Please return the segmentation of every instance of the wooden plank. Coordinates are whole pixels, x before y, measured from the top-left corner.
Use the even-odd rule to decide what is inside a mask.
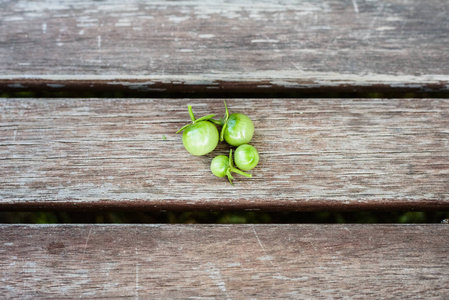
[[[357,297],[382,298],[406,298],[445,299],[449,294],[449,264],[447,259],[449,232],[449,225],[433,225],[208,225],[56,225],[0,225],[0,277],[2,281],[0,292],[6,298],[30,298],[37,299],[53,297],[81,298],[188,299],[193,298],[197,299],[292,298],[350,298]]]
[[[249,179],[236,175],[235,185],[231,186],[225,179],[215,177],[210,171],[210,162],[216,155],[229,153],[230,147],[221,142],[214,152],[202,157],[192,156],[184,149],[178,129],[190,121],[186,105],[191,104],[197,117],[213,113],[221,116],[224,112],[224,101],[217,99],[0,99],[0,208],[4,210],[79,210],[83,209],[158,210],[220,210],[229,209],[302,211],[325,210],[397,209],[402,210],[449,209],[449,99],[243,99],[227,100],[230,111],[245,113],[253,119],[256,129],[252,144],[259,150],[261,159],[259,165],[251,171],[253,178]]]
[[[333,91],[449,91],[449,23],[446,12],[449,8],[449,2],[445,0],[389,0],[367,1],[328,0],[324,1],[308,0],[299,2],[288,0],[273,1],[245,0],[222,1],[218,0],[198,1],[153,1],[146,3],[137,0],[123,1],[112,0],[98,1],[81,0],[75,5],[69,0],[39,2],[20,0],[0,1],[0,88],[4,91],[43,89],[55,91],[68,90],[112,90],[141,91],[152,94],[165,92],[206,93],[217,95],[232,91],[262,95],[269,91],[278,93],[295,91],[319,93]]]

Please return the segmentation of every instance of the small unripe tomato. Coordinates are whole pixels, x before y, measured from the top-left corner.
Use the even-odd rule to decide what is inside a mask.
[[[253,176],[250,174],[248,174],[238,169],[233,166],[233,162],[232,149],[230,151],[229,157],[222,155],[217,156],[212,160],[211,165],[211,170],[214,175],[218,177],[222,177],[227,176],[230,183],[233,184],[232,181],[234,179],[231,173],[236,173],[246,177],[250,178]]]
[[[188,109],[189,113],[192,123],[184,126],[176,132],[178,133],[184,130],[182,137],[183,144],[186,150],[190,153],[194,155],[199,156],[209,153],[215,149],[218,143],[219,139],[219,134],[217,129],[215,125],[209,121],[215,115],[209,115],[196,119],[193,113],[192,107],[188,104]]]
[[[199,156],[204,155],[213,151],[216,147],[218,143],[219,139],[219,135],[216,126],[211,123],[207,121],[202,121],[195,123],[185,129],[182,136],[182,140],[185,148],[188,152],[194,155]]]
[[[238,168],[244,171],[248,171],[256,167],[259,161],[259,156],[258,152],[255,147],[251,146],[253,145],[243,144],[245,145],[241,145],[235,150],[234,155],[234,161],[235,163]]]
[[[243,114],[239,113],[232,113],[227,120],[225,129],[223,135],[224,140],[229,144],[233,146],[239,146],[243,144],[246,144],[250,142],[253,136],[254,132],[254,127],[253,123],[249,117]]]
[[[214,175],[218,177],[226,177],[229,166],[229,160],[228,156],[223,155],[219,155],[214,158],[211,163],[211,170]]]

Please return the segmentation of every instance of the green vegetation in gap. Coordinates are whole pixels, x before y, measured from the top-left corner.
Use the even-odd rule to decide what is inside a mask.
[[[336,224],[343,224],[358,223],[362,224],[383,223],[390,223],[394,224],[403,223],[440,223],[444,220],[449,218],[449,212],[328,212],[268,212],[253,211],[249,212],[0,212],[0,223],[9,224],[15,224],[19,223],[28,224],[58,224],[65,223],[88,224],[96,223],[101,224],[111,223],[124,224],[237,224],[250,224],[254,223],[267,224],[271,223],[278,224],[313,224],[317,223]]]

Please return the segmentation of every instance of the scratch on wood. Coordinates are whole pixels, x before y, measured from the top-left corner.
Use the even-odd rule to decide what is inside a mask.
[[[286,280],[295,280],[291,278],[283,275],[278,271],[282,271],[282,267],[278,266],[275,265],[272,260],[272,257],[268,255],[268,254],[260,239],[254,226],[253,224],[252,227],[255,236],[258,242],[265,255],[264,258],[264,260],[268,260],[271,266],[274,270],[275,276],[274,278]]]
[[[92,228],[93,227],[90,227],[86,241],[83,252],[82,261],[84,261],[84,257],[85,253],[87,247],[91,232]]]
[[[219,288],[225,295],[227,299],[231,299],[228,295],[225,281],[224,281],[220,271],[214,264],[210,263],[208,263],[209,272],[209,276],[213,279]]]
[[[258,242],[258,243],[266,256],[268,256],[266,251],[256,231],[254,226],[252,226],[253,231],[256,238]]]
[[[367,34],[362,38],[365,39],[369,39],[372,33],[372,29],[376,23],[378,19],[379,16],[383,16],[382,15],[384,8],[385,4],[383,2],[379,7],[375,16],[369,25],[369,29],[370,29]]]
[[[273,267],[275,267],[272,261],[272,257],[268,255],[268,254],[259,237],[256,231],[254,226],[252,226],[253,231],[258,243],[260,246],[265,256],[264,255],[264,260],[268,260]]]
[[[352,0],[352,2],[354,9],[355,13],[357,13],[358,15],[359,11],[358,6],[356,0]]]

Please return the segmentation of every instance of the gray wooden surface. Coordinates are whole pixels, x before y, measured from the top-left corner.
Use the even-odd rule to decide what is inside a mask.
[[[77,298],[192,299],[256,299],[291,298],[401,298],[446,299],[449,295],[449,263],[447,256],[449,249],[449,225],[433,225],[169,225],[55,225],[0,225],[0,292],[2,297],[17,298],[47,299],[51,297]]]
[[[301,211],[313,210],[426,209],[449,209],[449,99],[227,99],[230,112],[242,112],[252,118],[256,129],[252,144],[259,150],[261,159],[251,179],[236,175],[235,185],[231,186],[226,179],[215,177],[210,171],[210,162],[214,156],[228,153],[230,148],[221,143],[213,153],[200,157],[192,156],[184,149],[180,134],[174,133],[190,120],[186,105],[191,104],[197,117],[213,113],[220,117],[224,112],[224,101],[217,99],[0,99],[0,209],[16,210],[86,209],[155,210],[173,209],[190,210],[216,210],[229,209]]]
[[[249,0],[217,1],[119,1],[115,0],[97,1],[83,0],[75,2],[68,0],[48,1],[2,0],[0,6],[0,90],[13,91],[36,89],[59,90],[126,90],[152,93],[167,92],[198,92],[219,94],[228,91],[262,94],[266,91],[277,92],[300,90],[304,92],[355,91],[428,91],[449,90],[449,20],[447,16],[449,2],[445,0],[387,0],[365,1],[355,0],[257,1]]]

